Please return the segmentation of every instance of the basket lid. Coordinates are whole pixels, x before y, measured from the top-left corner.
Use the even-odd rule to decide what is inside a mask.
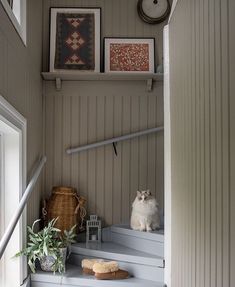
[[[75,196],[73,195],[77,195],[77,193],[76,189],[72,187],[60,186],[54,186],[52,189],[52,194],[70,195]]]

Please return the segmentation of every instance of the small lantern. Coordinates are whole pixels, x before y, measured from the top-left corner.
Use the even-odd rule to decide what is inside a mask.
[[[98,216],[96,215],[90,215],[90,220],[87,220],[87,225],[86,242],[89,243],[101,243],[101,220],[98,220]]]

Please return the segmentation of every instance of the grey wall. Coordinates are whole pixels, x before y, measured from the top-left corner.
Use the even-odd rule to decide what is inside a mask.
[[[235,86],[235,59],[234,55],[235,43],[234,27],[235,23],[235,1],[209,0],[180,0],[177,4],[169,25],[170,39],[170,77],[171,99],[171,133],[172,173],[172,286],[193,286],[220,286],[227,287],[235,285],[235,227],[234,223],[235,215],[234,207],[235,199],[234,189],[235,183],[235,143],[234,118],[235,102],[234,98]]]
[[[54,82],[45,82],[46,120],[46,152],[48,159],[45,175],[45,191],[48,196],[53,185],[71,185],[77,188],[80,194],[85,195],[88,200],[88,208],[90,213],[97,213],[108,224],[124,222],[129,220],[131,203],[135,196],[137,189],[150,188],[157,197],[162,208],[163,206],[163,133],[148,136],[118,144],[118,157],[115,157],[111,145],[77,155],[68,156],[65,152],[66,148],[89,143],[163,124],[163,102],[162,83],[157,83],[151,93],[146,92],[146,82],[133,82],[129,81],[119,82],[83,82],[64,82],[61,92],[56,92]],[[63,1],[44,1],[44,71],[48,70],[48,55],[49,7],[67,7],[92,6],[102,7],[102,36],[123,36],[156,37],[157,61],[162,58],[162,31],[164,23],[156,26],[147,25],[138,18],[136,7],[137,0],[73,1]]]
[[[27,1],[27,47],[25,47],[20,38],[14,29],[12,24],[8,18],[1,4],[0,5],[0,94],[16,108],[27,120],[27,164],[28,178],[30,178],[32,169],[42,152],[42,83],[40,75],[41,70],[42,28],[42,1],[35,0]],[[31,221],[39,216],[39,207],[41,186],[40,181],[28,205],[28,219]]]
[[[46,152],[48,160],[45,172],[45,191],[49,194],[53,185],[70,185],[76,187],[79,193],[85,196],[88,200],[89,213],[97,213],[108,224],[124,222],[128,220],[130,215],[130,206],[136,194],[136,190],[150,188],[157,197],[162,208],[163,204],[163,132],[120,143],[117,145],[118,157],[114,155],[112,145],[68,156],[65,152],[67,148],[94,142],[152,127],[163,125],[163,110],[162,83],[156,83],[152,93],[146,92],[146,82],[128,82],[64,82],[61,92],[55,91],[54,81],[45,83],[46,113]]]

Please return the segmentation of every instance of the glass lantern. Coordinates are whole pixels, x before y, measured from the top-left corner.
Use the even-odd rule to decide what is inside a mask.
[[[96,215],[90,215],[90,219],[88,220],[87,221],[87,225],[86,223],[87,228],[86,235],[86,243],[88,244],[92,243],[96,244],[100,244],[101,242],[101,220],[98,220],[98,216]]]

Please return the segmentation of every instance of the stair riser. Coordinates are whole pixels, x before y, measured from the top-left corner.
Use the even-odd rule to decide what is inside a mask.
[[[34,287],[56,287],[60,286],[67,287],[93,287],[91,286],[72,285],[58,285],[56,282],[56,284],[45,282],[31,282],[31,285],[29,286]]]
[[[154,266],[131,263],[127,262],[117,261],[119,264],[120,268],[126,270],[133,276],[137,278],[155,281],[156,282],[164,282],[164,270],[163,268],[159,268]],[[82,259],[87,258],[94,258],[96,257],[87,256],[83,256],[78,254],[74,254],[72,253],[69,260],[70,263],[81,267],[81,263]],[[111,257],[110,260],[112,260]]]
[[[147,253],[154,255],[161,256],[159,257],[164,257],[164,243],[162,242],[154,241],[136,237],[124,234],[112,232],[112,241],[118,244],[120,244],[129,248],[135,249],[136,250],[140,250]]]
[[[58,283],[40,282],[35,281],[31,281],[31,287],[57,287],[61,286],[66,287],[163,287],[164,285],[164,284],[148,283],[148,286],[144,286],[141,284],[135,284],[122,281],[124,280],[119,280],[119,282],[114,282],[111,280],[97,280],[97,281],[92,283],[92,285],[82,285],[72,284],[74,285],[64,283],[61,285]]]

